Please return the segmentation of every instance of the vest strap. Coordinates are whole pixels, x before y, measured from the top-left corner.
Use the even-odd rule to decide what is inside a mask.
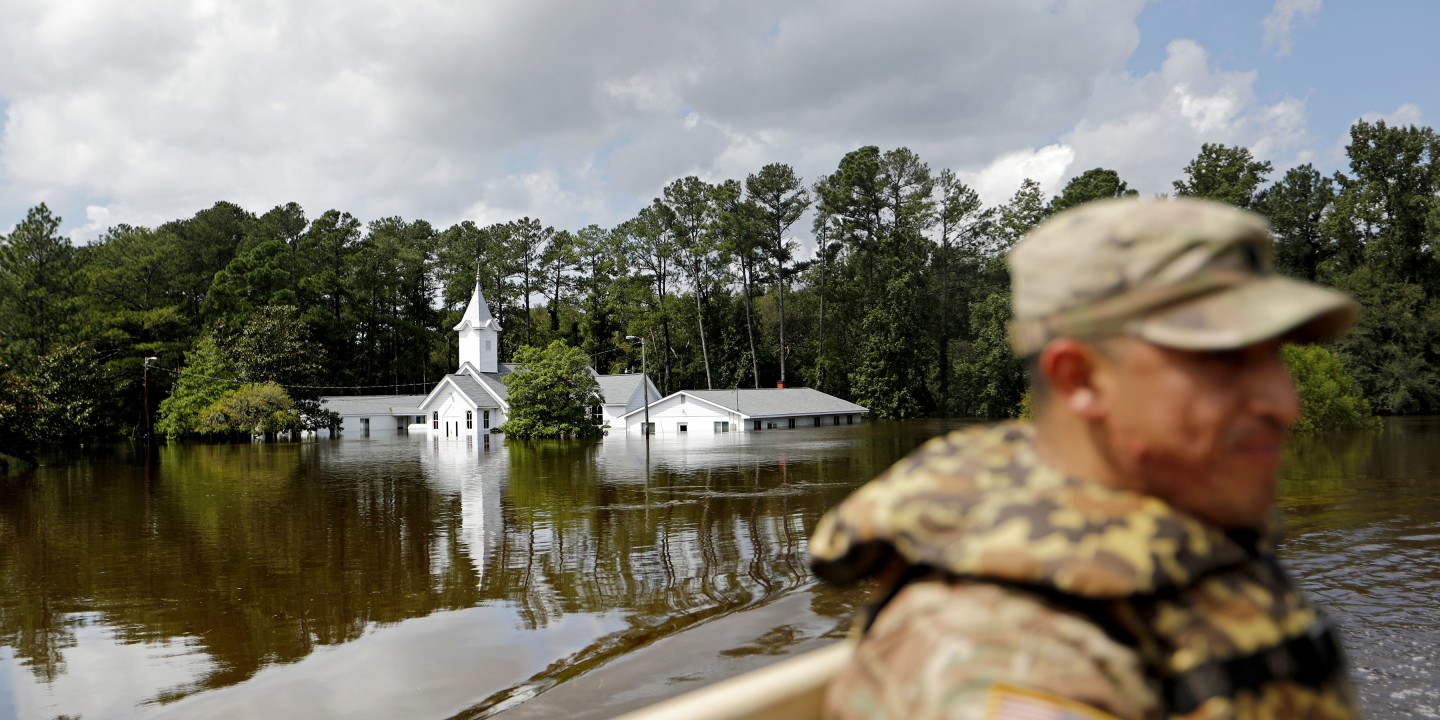
[[[1163,679],[1162,690],[1167,707],[1172,714],[1189,714],[1210,698],[1235,695],[1238,691],[1253,690],[1274,682],[1291,682],[1313,688],[1322,687],[1343,665],[1342,652],[1331,624],[1322,616],[1308,633],[1252,654],[1204,664],[1177,676]]]

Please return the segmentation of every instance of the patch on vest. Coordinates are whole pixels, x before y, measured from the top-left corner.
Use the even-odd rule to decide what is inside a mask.
[[[1114,716],[1082,703],[1046,693],[998,683],[990,686],[987,695],[987,708],[985,716],[987,720],[1117,720]]]

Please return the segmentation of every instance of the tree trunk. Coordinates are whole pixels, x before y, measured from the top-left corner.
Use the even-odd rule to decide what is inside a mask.
[[[758,364],[753,330],[750,267],[748,260],[742,260],[742,280],[746,311],[747,331],[751,359],[754,387],[759,389]]]
[[[702,357],[705,369],[707,389],[713,389],[705,332],[699,270],[697,265],[695,272],[692,273],[697,314],[697,322],[702,350]]]

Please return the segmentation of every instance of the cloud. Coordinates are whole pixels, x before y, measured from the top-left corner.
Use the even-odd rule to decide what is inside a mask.
[[[542,217],[611,224],[631,214],[676,176],[741,177],[768,161],[792,162],[807,179],[833,169],[841,154],[862,145],[909,146],[937,167],[982,167],[1002,149],[1040,145],[1083,114],[1097,76],[1121,66],[1138,43],[1139,0],[989,0],[961,4],[900,0],[881,9],[865,0],[705,3],[635,0],[603,5],[541,0],[475,4],[422,0],[400,6],[378,0],[325,0],[245,5],[157,0],[138,2],[16,0],[0,8],[0,100],[7,114],[0,135],[0,214],[45,200],[92,233],[98,221],[142,223],[185,216],[224,198],[258,212],[293,199],[314,215],[334,207],[368,218],[397,215],[443,221],[524,208]]]
[[[66,217],[76,238],[95,237],[108,222],[153,225],[228,200],[257,212],[295,200],[313,217],[334,207],[367,219],[396,215],[429,220],[439,227],[465,219],[491,223],[528,215],[560,228],[615,224],[629,217],[675,178],[740,179],[769,162],[789,162],[808,182],[834,170],[842,155],[861,146],[910,147],[934,169],[955,168],[993,202],[1004,201],[1026,175],[1055,191],[1066,176],[1097,165],[1112,166],[1141,191],[1163,191],[1204,140],[1247,144],[1259,154],[1285,152],[1304,138],[1305,106],[1295,99],[1256,100],[1253,74],[1218,70],[1195,42],[1174,42],[1160,71],[1133,78],[1124,68],[1141,40],[1136,22],[1145,0],[897,0],[881,8],[868,0],[703,3],[633,0],[602,4],[539,0],[490,2],[326,0],[250,4],[148,0],[137,2],[15,0],[0,5],[0,220],[42,200]]]
[[[1277,57],[1284,57],[1291,54],[1293,47],[1293,30],[1297,17],[1303,22],[1312,23],[1321,9],[1322,0],[1277,0],[1271,11],[1261,22],[1264,35],[1264,48],[1274,48]]]
[[[1181,178],[1184,166],[1197,155],[1202,144],[1208,142],[1247,147],[1260,159],[1280,159],[1304,147],[1310,141],[1306,129],[1306,109],[1304,101],[1284,96],[1266,105],[1254,95],[1255,72],[1222,71],[1211,66],[1208,53],[1194,41],[1179,40],[1169,43],[1166,59],[1159,70],[1138,78],[1116,74],[1103,80],[1090,111],[1060,140],[1075,153],[1070,177],[1092,167],[1114,168],[1129,185],[1145,194],[1169,192],[1173,181]]]
[[[978,172],[961,174],[961,179],[974,188],[986,205],[999,205],[1009,200],[1025,179],[1034,179],[1045,193],[1053,195],[1058,193],[1062,186],[1061,181],[1074,162],[1075,154],[1072,148],[1064,145],[1054,144],[1034,150],[1023,150],[1006,154],[992,162]]]

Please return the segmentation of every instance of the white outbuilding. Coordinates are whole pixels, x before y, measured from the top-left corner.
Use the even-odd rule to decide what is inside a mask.
[[[652,433],[661,435],[695,433],[745,432],[859,424],[869,409],[811,388],[762,388],[757,389],[703,390],[685,390],[667,396],[651,404],[648,413]],[[626,431],[641,434],[646,410],[642,407],[624,415]]]

